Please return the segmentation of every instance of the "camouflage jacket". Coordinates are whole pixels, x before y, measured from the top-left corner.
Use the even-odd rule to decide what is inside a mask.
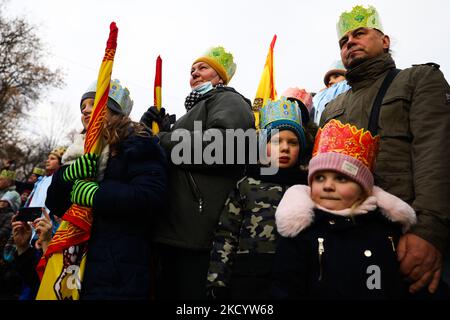
[[[236,188],[229,194],[222,212],[214,235],[214,239],[207,279],[207,287],[227,287],[231,278],[232,268],[236,261],[246,256],[261,254],[274,254],[279,235],[276,230],[275,219],[275,211],[286,189],[290,186],[274,182],[269,182],[246,176],[237,182]]]

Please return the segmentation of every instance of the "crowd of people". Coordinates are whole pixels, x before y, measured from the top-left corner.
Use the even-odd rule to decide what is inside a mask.
[[[186,113],[177,121],[162,108],[151,106],[136,123],[129,118],[133,105],[129,90],[117,79],[111,80],[106,114],[101,133],[103,147],[100,154],[85,153],[86,134],[92,115],[97,84],[93,83],[81,94],[80,109],[83,128],[69,147],[58,147],[50,151],[44,169],[35,168],[27,181],[15,183],[15,171],[6,166],[0,173],[0,288],[2,299],[46,299],[47,278],[37,271],[45,260],[44,272],[53,267],[46,252],[60,240],[60,230],[74,222],[66,212],[75,205],[92,209],[92,220],[85,218],[89,236],[64,249],[61,257],[64,268],[50,287],[58,299],[218,300],[353,299],[450,299],[449,289],[442,276],[450,232],[450,152],[450,143],[445,134],[450,131],[450,87],[436,64],[415,65],[403,70],[397,69],[390,52],[390,37],[385,34],[376,8],[357,6],[340,15],[337,27],[342,65],[334,65],[324,76],[324,89],[315,94],[296,87],[288,88],[279,99],[266,101],[260,111],[259,131],[256,127],[251,102],[229,84],[236,70],[233,55],[220,46],[212,48],[192,62],[190,73],[190,92],[185,101]],[[262,156],[251,162],[252,146]],[[236,144],[240,133],[245,135],[244,143]],[[151,131],[153,123],[158,124],[159,133]],[[72,278],[78,276],[74,296]],[[236,134],[229,140],[229,131]]]

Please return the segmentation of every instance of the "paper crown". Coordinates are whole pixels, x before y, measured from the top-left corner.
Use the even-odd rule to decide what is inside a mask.
[[[195,60],[193,64],[200,62],[204,62],[208,64],[217,72],[220,77],[224,82],[224,84],[228,84],[234,74],[236,70],[236,65],[233,60],[233,55],[225,50],[222,46],[218,46],[209,49],[203,56]]]
[[[131,113],[133,102],[130,97],[130,93],[129,90],[121,85],[119,79],[115,79],[110,81],[110,88],[108,96],[109,97],[107,105],[108,108],[116,112],[127,116]],[[81,98],[80,107],[84,99],[91,98],[95,98],[96,91],[97,87],[97,80],[91,84]]]
[[[361,27],[374,28],[379,30],[383,32],[382,25],[377,10],[372,6],[365,8],[359,5],[353,7],[351,12],[343,12],[340,17],[337,26],[338,39],[341,39],[347,32],[355,29]]]
[[[306,140],[304,130],[302,126],[302,122],[301,111],[296,101],[291,101],[283,96],[278,100],[273,101],[268,99],[265,105],[260,109],[261,129],[263,129],[268,138],[271,136],[270,131],[275,129],[282,130],[291,130],[298,136],[301,147],[301,151],[305,149]]]
[[[34,168],[33,169],[32,173],[37,175],[41,175],[41,176],[45,175],[45,169],[40,168],[36,167]]]
[[[57,156],[60,160],[61,159],[67,148],[63,146],[57,146],[59,147],[55,147],[49,154],[53,154]]]
[[[322,128],[319,129],[316,137],[312,155],[314,157],[319,154],[331,152],[349,156],[359,161],[366,166],[369,170],[373,172],[374,165],[378,150],[380,137],[378,135],[374,137],[372,135],[369,131],[365,131],[349,124],[342,124],[339,120],[333,119]]]
[[[11,180],[15,180],[15,172],[11,170],[7,170],[5,169],[0,172],[0,178],[11,179]]]

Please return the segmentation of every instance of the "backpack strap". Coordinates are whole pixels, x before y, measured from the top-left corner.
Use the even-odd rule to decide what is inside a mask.
[[[386,76],[378,92],[372,107],[370,115],[369,120],[368,130],[372,133],[372,137],[378,134],[378,124],[380,111],[382,102],[385,95],[389,87],[396,76],[401,70],[399,69],[391,69]]]

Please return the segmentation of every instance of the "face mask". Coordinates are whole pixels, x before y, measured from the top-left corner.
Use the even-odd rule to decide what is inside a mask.
[[[193,89],[193,91],[195,91],[200,94],[204,94],[208,92],[214,88],[211,82],[209,81],[200,85]]]

